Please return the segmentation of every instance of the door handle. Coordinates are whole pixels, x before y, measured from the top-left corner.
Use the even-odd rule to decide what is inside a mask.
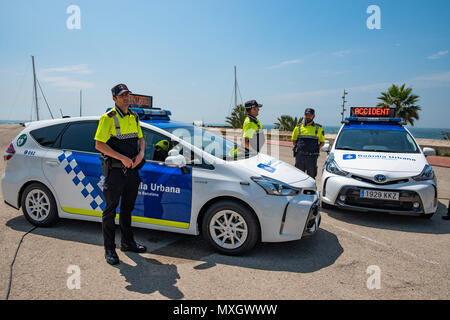
[[[49,160],[45,162],[48,166],[55,167],[59,166],[61,164],[58,161],[54,160]]]

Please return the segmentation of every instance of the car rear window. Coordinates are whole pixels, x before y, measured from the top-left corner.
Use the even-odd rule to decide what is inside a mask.
[[[64,128],[66,127],[67,123],[61,123],[63,124],[59,124],[45,127],[30,131],[30,135],[42,146],[47,147],[53,147],[54,144]]]
[[[64,132],[61,138],[60,148],[66,150],[82,151],[83,152],[99,153],[99,151],[95,149],[95,141],[94,139],[98,124],[98,121],[87,121],[85,122],[81,122],[71,123],[67,129]]]

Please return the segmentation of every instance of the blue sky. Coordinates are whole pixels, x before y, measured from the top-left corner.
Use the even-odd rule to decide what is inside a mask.
[[[305,1],[244,1],[191,0],[167,1],[6,1],[2,0],[0,18],[0,84],[3,90],[0,120],[30,120],[32,105],[32,86],[31,55],[36,59],[38,78],[54,114],[59,117],[61,108],[65,114],[76,116],[79,112],[79,89],[83,90],[83,115],[100,115],[112,104],[110,88],[118,83],[126,83],[132,92],[153,95],[155,105],[167,107],[178,121],[204,120],[209,123],[223,123],[231,110],[234,64],[238,69],[238,79],[243,100],[255,99],[264,105],[260,113],[261,123],[272,124],[283,114],[301,116],[306,106],[315,107],[317,122],[327,125],[339,125],[341,97],[344,87],[348,92],[348,106],[371,106],[377,104],[377,97],[393,83],[407,83],[420,97],[421,114],[416,127],[450,127],[450,1],[421,1],[403,0],[387,1],[337,0]],[[366,11],[369,5],[378,5],[381,10],[381,30],[368,30],[366,22],[370,15]],[[81,29],[69,30],[65,23],[70,15],[66,11],[70,5],[78,5],[81,11]],[[40,98],[41,118],[50,118],[42,98]]]

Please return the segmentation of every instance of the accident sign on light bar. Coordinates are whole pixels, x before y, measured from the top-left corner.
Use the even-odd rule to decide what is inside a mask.
[[[374,118],[391,118],[395,117],[395,108],[383,107],[352,107],[351,110],[351,116],[354,117],[363,118],[367,117]]]
[[[129,103],[131,108],[152,108],[153,102],[153,97],[151,96],[142,95],[134,94],[129,94]]]

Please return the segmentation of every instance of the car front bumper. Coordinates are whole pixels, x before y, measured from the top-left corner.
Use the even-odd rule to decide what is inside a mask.
[[[266,196],[264,200],[258,201],[258,216],[261,226],[261,242],[281,242],[298,240],[303,237],[315,234],[319,228],[321,220],[319,208],[319,194],[315,191],[308,194],[303,193],[293,197],[288,197]]]
[[[322,186],[321,199],[324,203],[344,208],[362,211],[376,211],[404,215],[416,215],[431,214],[436,212],[438,203],[437,198],[437,187],[434,180],[417,182],[407,178],[408,182],[385,185],[379,185],[362,181],[347,177],[338,176],[324,171],[324,175],[322,179]],[[362,198],[360,196],[361,189],[387,191],[396,192],[400,192],[400,200],[378,200]]]

